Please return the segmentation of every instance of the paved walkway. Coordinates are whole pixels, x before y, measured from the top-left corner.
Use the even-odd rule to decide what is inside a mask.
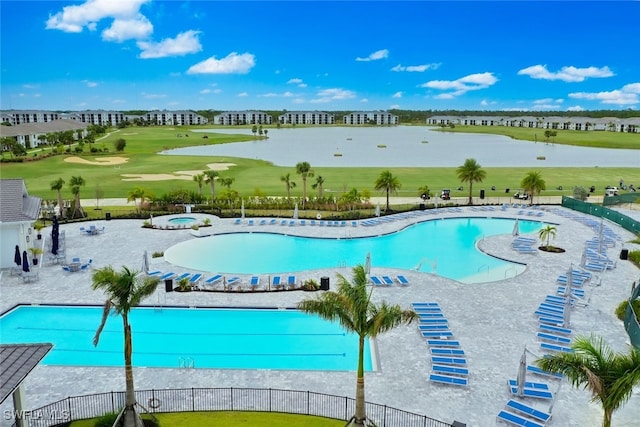
[[[547,294],[555,293],[555,278],[573,265],[579,264],[585,240],[595,236],[595,231],[580,222],[555,213],[571,212],[562,208],[549,208],[540,219],[557,225],[558,231],[554,244],[567,249],[564,254],[519,254],[510,249],[511,235],[494,236],[481,242],[481,249],[499,257],[526,263],[526,270],[515,278],[490,283],[464,284],[429,274],[410,271],[372,268],[372,274],[404,274],[412,283],[407,287],[374,288],[373,299],[408,306],[415,301],[435,301],[440,304],[455,334],[468,356],[470,387],[461,389],[429,382],[430,363],[427,348],[415,325],[400,327],[376,338],[378,370],[366,374],[366,400],[448,421],[459,420],[470,426],[484,427],[496,424],[496,416],[510,397],[506,385],[507,379],[515,377],[524,346],[540,354],[534,311]],[[135,375],[136,388],[243,387],[282,388],[320,392],[352,397],[355,389],[355,373],[298,371],[136,368]],[[142,268],[142,251],[155,252],[193,238],[188,230],[153,230],[141,228],[142,220],[96,221],[97,226],[106,226],[105,233],[94,236],[82,235],[77,224],[61,225],[66,236],[67,256],[93,257],[95,269],[108,265]],[[613,314],[615,307],[629,295],[631,283],[640,278],[640,271],[629,262],[617,260],[621,248],[640,249],[638,245],[626,243],[634,236],[612,224],[621,239],[607,254],[616,261],[616,269],[598,274],[594,282],[600,286],[587,286],[588,306],[574,310],[571,321],[576,334],[596,334],[603,337],[618,351],[628,351],[628,338],[621,323]],[[4,311],[19,303],[103,304],[103,295],[91,290],[90,273],[64,274],[59,265],[45,265],[40,270],[40,279],[32,284],[4,273],[0,286],[0,310]],[[70,396],[125,389],[122,368],[98,368],[39,366],[25,380],[26,407],[33,408]],[[265,307],[290,307],[310,295],[302,292],[258,293],[166,293],[161,285],[146,304],[189,306],[193,305]],[[550,426],[592,426],[601,424],[602,412],[585,391],[572,388],[567,382],[550,384],[554,391],[559,387]],[[629,402],[613,416],[613,426],[634,426],[640,417],[640,396],[636,390]],[[424,219],[466,216],[518,217],[519,208],[489,213],[464,207],[459,213],[445,210]],[[352,235],[378,234],[403,228],[417,219],[403,219],[371,227],[348,227]],[[287,231],[313,236],[338,237],[344,228],[307,227],[287,227]],[[337,273],[349,276],[351,271],[345,267],[324,270],[299,272],[299,280],[329,276],[333,287]],[[221,232],[246,230],[247,226],[234,225],[232,221],[210,216],[214,230]],[[150,268],[166,269],[171,267],[160,262]],[[549,409],[549,404],[532,402],[541,409]],[[9,399],[0,409],[11,408]],[[87,328],[98,327],[97,320]],[[5,419],[0,425],[9,425]]]

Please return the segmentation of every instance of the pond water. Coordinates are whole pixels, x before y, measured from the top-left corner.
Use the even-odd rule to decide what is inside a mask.
[[[269,129],[268,139],[215,145],[190,147],[164,151],[163,154],[235,157],[265,160],[279,166],[295,166],[298,162],[307,161],[316,167],[458,167],[468,158],[474,158],[484,167],[640,167],[640,150],[593,148],[516,140],[503,136],[493,135],[440,132],[424,126],[398,126],[377,128],[345,127]],[[191,132],[212,132],[230,134],[252,134],[249,129],[198,129]],[[543,130],[539,138],[543,138]],[[542,156],[546,160],[538,160]]]

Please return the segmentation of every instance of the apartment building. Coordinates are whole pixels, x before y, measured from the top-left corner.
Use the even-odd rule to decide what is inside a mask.
[[[228,111],[214,116],[214,125],[236,125],[259,124],[272,124],[273,120],[273,117],[264,112],[258,111]]]
[[[335,124],[335,115],[329,113],[318,111],[290,111],[278,116],[278,122],[282,124],[303,125],[322,125]]]
[[[399,124],[399,120],[398,116],[392,114],[384,111],[362,111],[358,112],[353,112],[344,116],[343,119],[343,124],[354,125],[370,124],[383,125],[395,125]]]
[[[147,122],[159,125],[181,126],[186,125],[199,125],[208,123],[208,119],[203,116],[193,112],[185,110],[183,111],[170,111],[164,110],[160,111],[156,110],[147,113],[139,117]]]
[[[0,122],[4,123],[8,123],[12,126],[31,123],[45,123],[60,119],[61,117],[59,113],[50,111],[30,110],[9,110],[0,112]]]

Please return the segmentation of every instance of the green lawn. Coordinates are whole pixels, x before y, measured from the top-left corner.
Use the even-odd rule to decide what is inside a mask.
[[[167,413],[155,414],[161,427],[177,426],[184,427],[198,427],[202,426],[213,427],[276,427],[282,426],[311,427],[344,427],[345,421],[331,419],[313,416],[309,416],[279,413],[257,412],[243,412],[217,411],[215,412],[191,412]],[[94,427],[95,419],[93,419],[72,422],[69,427]]]
[[[85,165],[65,162],[66,155],[55,156],[43,160],[21,163],[2,163],[0,172],[3,178],[24,178],[30,194],[51,200],[57,199],[56,193],[50,190],[50,183],[59,177],[68,182],[71,176],[82,176],[87,183],[81,192],[81,198],[94,199],[99,188],[103,198],[126,198],[129,191],[138,185],[158,196],[172,189],[181,188],[197,191],[198,187],[190,178],[186,180],[176,179],[150,182],[125,181],[120,174],[153,174],[206,169],[209,163],[233,163],[237,165],[226,171],[221,171],[220,175],[236,178],[232,188],[245,198],[260,194],[272,196],[286,196],[285,184],[279,178],[289,172],[297,185],[292,191],[293,196],[302,196],[302,181],[293,167],[279,167],[265,161],[250,159],[192,156],[169,156],[156,154],[161,150],[203,144],[213,144],[253,139],[252,135],[228,135],[209,133],[207,139],[202,138],[203,134],[188,132],[188,129],[156,127],[136,128],[120,130],[97,142],[96,147],[109,147],[111,151],[100,156],[119,156],[128,158],[127,163],[115,166],[101,165]],[[503,196],[506,187],[513,193],[526,173],[532,170],[541,170],[547,189],[542,196],[570,195],[574,186],[596,186],[596,194],[603,194],[605,186],[618,184],[619,179],[637,176],[637,168],[545,168],[543,160],[538,168],[485,168],[487,175],[486,181],[474,185],[475,196],[483,187],[489,196]],[[400,180],[402,187],[397,196],[418,197],[418,188],[426,184],[434,191],[450,187],[453,197],[468,196],[468,189],[455,190],[461,185],[455,174],[455,168],[390,168]],[[349,167],[314,167],[312,159],[308,159],[316,176],[320,175],[325,179],[324,190],[330,194],[341,194],[353,188],[369,191],[372,196],[383,195],[374,189],[374,182],[384,168],[374,167],[355,168]],[[577,132],[581,137],[596,133],[621,139],[610,143],[630,144],[626,140],[633,135],[607,132]],[[114,153],[112,142],[118,138],[125,138],[127,145],[123,153]],[[474,132],[478,130],[497,132],[502,129],[473,127]],[[67,186],[63,191],[63,198],[72,199],[70,190]],[[95,160],[96,154],[85,153],[81,156],[88,160]],[[309,178],[308,195],[314,195],[311,185],[315,178]],[[202,194],[209,195],[209,188],[205,185]],[[514,128],[509,131],[532,131],[527,129]],[[493,185],[497,188],[495,192],[490,190]]]

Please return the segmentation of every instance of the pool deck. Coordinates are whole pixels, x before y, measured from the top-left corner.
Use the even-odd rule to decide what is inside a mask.
[[[558,285],[555,279],[573,265],[579,265],[586,240],[596,236],[592,228],[558,213],[573,211],[557,207],[545,207],[541,217],[527,215],[529,208],[483,210],[464,207],[458,210],[440,209],[435,213],[406,218],[371,226],[352,226],[350,221],[343,227],[260,225],[236,225],[233,220],[209,216],[215,232],[268,231],[309,236],[351,237],[389,233],[420,220],[455,217],[502,217],[546,221],[557,225],[557,235],[552,243],[567,250],[562,254],[519,254],[509,247],[514,236],[504,235],[487,238],[478,244],[481,249],[493,255],[527,264],[525,271],[516,277],[491,283],[464,284],[438,276],[414,271],[372,268],[372,275],[404,275],[410,280],[410,286],[374,287],[373,298],[409,307],[412,302],[434,301],[439,303],[455,336],[468,356],[469,386],[462,388],[429,382],[430,364],[428,349],[415,324],[397,328],[377,338],[379,370],[366,374],[366,397],[368,401],[383,404],[449,422],[456,420],[478,427],[495,425],[497,415],[511,397],[507,388],[507,380],[515,377],[524,347],[537,354],[543,354],[536,339],[537,321],[534,312],[547,294],[554,294]],[[321,372],[309,371],[176,369],[136,368],[135,375],[136,388],[249,387],[307,390],[343,396],[354,396],[355,372]],[[144,249],[149,252],[162,251],[176,243],[194,238],[189,228],[176,230],[156,230],[141,228],[142,220],[95,221],[106,232],[93,236],[81,234],[78,224],[61,224],[66,236],[66,257],[92,258],[94,268],[125,265],[141,270]],[[589,305],[572,310],[571,325],[576,335],[595,334],[603,337],[617,351],[628,352],[629,344],[623,325],[613,314],[615,307],[629,296],[631,283],[640,279],[640,271],[629,262],[617,259],[621,248],[640,249],[639,245],[627,243],[634,235],[610,222],[609,226],[622,238],[608,252],[609,259],[616,260],[616,267],[597,276],[585,288]],[[103,295],[91,290],[90,272],[64,273],[60,266],[45,264],[39,271],[39,280],[27,283],[5,271],[0,282],[0,312],[20,303],[103,304]],[[35,408],[66,397],[125,389],[122,368],[95,368],[39,366],[24,381],[26,408]],[[292,307],[300,300],[315,295],[307,292],[167,293],[161,284],[154,295],[144,302],[148,305],[265,307]],[[553,406],[551,426],[577,426],[600,425],[602,417],[600,406],[590,403],[590,394],[565,382],[540,380],[548,383],[554,392],[560,387]],[[613,426],[634,425],[640,416],[640,392],[636,390],[628,403],[613,415]],[[295,272],[299,280],[329,276],[333,288],[338,273],[350,277],[350,268],[338,267],[325,270]],[[182,271],[160,260],[151,259],[151,269]],[[527,400],[541,410],[549,410],[550,402]],[[0,410],[11,409],[11,399],[7,399]],[[154,218],[154,222],[166,222],[166,218]],[[3,419],[0,426],[10,425]],[[428,244],[447,244],[435,241]]]

